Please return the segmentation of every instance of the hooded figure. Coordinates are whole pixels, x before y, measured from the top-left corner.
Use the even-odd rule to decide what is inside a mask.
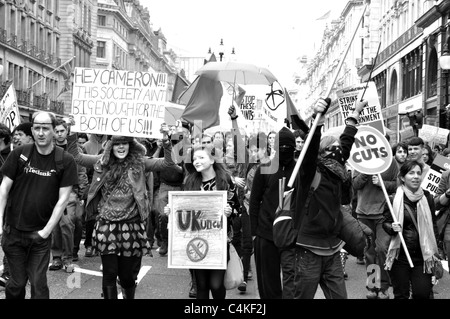
[[[289,248],[284,250],[280,250],[275,245],[273,239],[273,224],[275,217],[275,213],[279,204],[279,180],[285,178],[285,191],[290,189],[287,185],[296,163],[294,159],[295,141],[294,135],[290,129],[284,127],[276,134],[274,145],[275,157],[269,163],[261,164],[256,170],[254,177],[250,198],[249,208],[251,231],[252,237],[256,236],[254,243],[255,249],[255,260],[259,294],[262,299],[273,299],[282,298],[291,299],[294,295],[294,277],[295,247]],[[282,270],[282,279],[279,277]]]

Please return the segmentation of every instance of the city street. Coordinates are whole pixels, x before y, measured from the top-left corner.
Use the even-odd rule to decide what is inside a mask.
[[[180,299],[195,300],[188,297],[190,278],[189,271],[185,269],[167,269],[167,256],[161,257],[154,248],[152,252],[154,257],[144,257],[142,266],[138,278],[139,283],[136,292],[136,299]],[[75,273],[67,274],[63,270],[47,272],[51,299],[101,299],[101,287],[102,273],[100,267],[100,257],[84,257],[84,248],[81,250]],[[346,265],[346,270],[348,274],[347,289],[349,299],[366,299],[365,279],[366,281],[365,266],[357,264],[355,257],[349,256]],[[248,282],[247,293],[242,293],[236,289],[227,291],[227,299],[259,299],[257,288],[254,261],[252,257],[253,278]],[[444,276],[434,288],[435,299],[450,299],[450,278],[446,261],[444,265],[447,271]],[[319,289],[316,295],[316,299],[324,299],[323,293]],[[0,300],[5,298],[4,291],[0,291]],[[29,286],[26,293],[29,299]],[[4,258],[1,250],[0,258]],[[392,288],[390,294],[392,299]],[[122,298],[120,293],[118,299]]]

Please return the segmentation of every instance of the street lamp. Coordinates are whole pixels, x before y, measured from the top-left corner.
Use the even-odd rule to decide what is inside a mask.
[[[222,62],[224,53],[224,48],[223,39],[221,39],[219,47],[219,53],[218,53],[220,57],[220,62]]]
[[[440,67],[445,70],[449,70],[450,68],[450,53],[447,42],[444,46],[443,53],[439,60]]]

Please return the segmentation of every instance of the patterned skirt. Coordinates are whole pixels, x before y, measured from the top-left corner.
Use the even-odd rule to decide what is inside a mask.
[[[151,252],[151,247],[146,232],[144,224],[140,220],[132,221],[120,221],[114,222],[99,218],[96,222],[93,233],[93,245],[101,255],[113,254],[120,255],[127,257],[135,256],[136,257],[141,257],[145,255],[153,256]]]

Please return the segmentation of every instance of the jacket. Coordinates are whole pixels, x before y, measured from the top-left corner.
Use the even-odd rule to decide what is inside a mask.
[[[402,235],[411,258],[420,260],[423,259],[419,241],[419,234],[405,206],[404,211],[404,217],[402,229]],[[393,218],[387,202],[385,205],[382,224],[383,228],[388,234],[392,236],[398,234],[392,228]],[[437,242],[437,234],[436,215],[432,213],[436,210],[435,209],[434,201],[433,197],[428,191],[424,190],[424,195],[426,197],[432,216],[434,232]],[[411,202],[405,194],[404,196],[404,205],[409,206],[413,215],[417,223],[417,202]],[[404,254],[403,248],[399,253]],[[391,198],[391,202],[393,202],[393,198]]]
[[[319,155],[319,148],[321,137],[321,128],[319,125],[314,133],[304,159],[302,163],[295,183],[296,187],[293,196],[295,196],[294,213],[294,224],[298,232],[296,244],[306,248],[319,249],[336,249],[343,242],[338,237],[342,224],[343,218],[340,209],[341,205],[343,181],[333,173],[322,165],[318,159]],[[351,149],[357,132],[357,128],[353,126],[346,126],[340,138],[340,144],[342,148],[342,154],[345,161],[349,158]],[[321,179],[319,184],[310,197],[308,206],[305,207],[308,196],[309,190],[317,169],[321,171]]]
[[[130,168],[128,173],[131,183],[134,198],[138,206],[138,209],[142,220],[146,219],[148,215],[149,201],[148,194],[146,190],[147,177],[145,174],[146,171],[159,171],[171,167],[174,163],[171,156],[171,143],[163,143],[165,158],[146,158],[144,162],[144,170],[140,170],[140,174],[134,174],[134,168]],[[102,155],[91,155],[80,153],[76,143],[77,138],[75,134],[68,137],[68,152],[73,155],[77,163],[86,167],[93,167],[94,169],[93,177],[89,189],[86,202],[86,210],[87,214],[92,214],[96,212],[101,193],[100,190],[104,183],[108,172],[108,169],[101,164]],[[87,220],[93,216],[86,216]]]
[[[261,174],[261,168],[271,165],[271,162],[264,164],[260,164],[256,170],[253,180],[250,197],[249,210],[251,229],[251,235],[256,236],[257,235],[268,240],[273,241],[273,222],[275,218],[275,213],[279,203],[279,179],[286,177],[285,191],[290,189],[287,185],[296,163],[294,159],[285,166],[280,166],[276,172],[272,174]]]
[[[354,189],[357,191],[357,203],[356,212],[359,218],[382,218],[385,204],[386,204],[386,199],[382,188],[372,183],[372,175],[363,174],[357,171],[354,171],[353,184]],[[399,170],[396,160],[393,157],[390,167],[384,172],[380,174],[385,186],[388,195],[394,194],[397,188],[397,178]]]

